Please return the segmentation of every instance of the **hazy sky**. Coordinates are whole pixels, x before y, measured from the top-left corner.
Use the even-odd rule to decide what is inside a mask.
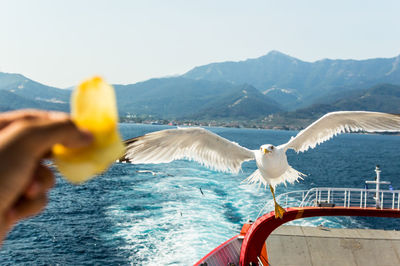
[[[45,84],[61,87],[70,86],[93,74],[101,74],[111,83],[127,84],[151,78],[184,73],[194,67],[212,62],[244,60],[261,56],[272,50],[277,50],[306,61],[313,61],[325,58],[360,59],[379,57],[393,57],[400,54],[400,1],[334,0],[273,1],[193,0],[145,0],[141,1],[127,0],[0,0],[0,72],[20,73]]]

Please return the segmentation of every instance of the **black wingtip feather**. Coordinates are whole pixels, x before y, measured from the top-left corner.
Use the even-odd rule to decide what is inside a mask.
[[[139,137],[132,138],[130,139],[124,140],[124,144],[127,146],[130,144],[135,143],[133,142],[139,141],[137,140],[143,136],[139,136]]]
[[[142,136],[137,136],[139,137],[135,137],[130,139],[124,140],[124,143],[127,148],[130,144],[131,144],[139,140]],[[126,158],[126,153],[116,161],[119,163],[131,163],[130,159]]]

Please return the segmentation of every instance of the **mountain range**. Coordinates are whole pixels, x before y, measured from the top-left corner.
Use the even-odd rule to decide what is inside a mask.
[[[20,74],[0,73],[0,110],[3,111],[25,108],[32,108],[65,111],[69,111],[69,105],[70,91],[60,89],[53,87],[47,86],[27,78]]]
[[[258,58],[237,62],[230,62],[214,63],[198,67],[196,67],[182,76],[193,79],[203,79],[213,81],[225,81],[234,84],[250,83],[268,96],[280,103],[287,109],[292,110],[312,104],[318,98],[324,97],[335,91],[345,91],[357,89],[364,89],[382,83],[400,84],[400,55],[393,58],[380,58],[364,60],[336,60],[326,59],[313,62],[306,62],[284,54],[277,51],[272,51],[266,55]]]
[[[179,119],[197,119],[230,118],[235,117],[239,119],[252,118],[252,119],[260,117],[264,115],[278,112],[282,110],[279,104],[263,94],[252,86],[247,84],[241,85],[234,85],[224,82],[201,80],[194,80],[181,77],[171,78],[153,79],[143,82],[126,86],[115,85],[120,111],[135,114],[145,114],[157,117]],[[254,108],[257,105],[259,109]]]
[[[338,60],[326,59],[313,62],[306,62],[273,50],[265,56],[243,61],[214,63],[197,67],[178,77],[159,78],[128,85],[115,85],[119,111],[121,116],[134,115],[165,119],[220,120],[261,120],[273,117],[275,122],[294,119],[313,118],[328,111],[339,110],[367,110],[400,113],[400,56],[389,58],[380,58],[364,60]],[[68,111],[71,91],[44,85],[18,74],[0,73],[0,111],[24,108],[32,108]]]

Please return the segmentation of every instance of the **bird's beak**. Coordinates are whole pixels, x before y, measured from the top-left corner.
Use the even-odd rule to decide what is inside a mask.
[[[270,151],[267,149],[263,149],[264,154],[267,154],[271,152],[272,151]]]

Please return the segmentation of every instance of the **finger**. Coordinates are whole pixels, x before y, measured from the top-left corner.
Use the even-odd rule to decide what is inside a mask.
[[[19,110],[7,112],[2,113],[0,116],[0,129],[1,129],[7,126],[13,122],[20,120],[28,120],[41,118],[44,119],[51,119],[55,117],[60,117],[68,118],[68,115],[66,113],[49,111],[45,111],[33,109],[22,109],[24,110]]]
[[[40,164],[37,168],[34,175],[32,182],[29,184],[27,189],[26,189],[24,194],[26,198],[31,199],[35,198],[36,197],[41,193],[46,193],[49,189],[53,187],[55,183],[55,180],[53,172],[47,167],[43,165]]]
[[[22,219],[30,217],[36,215],[42,211],[45,207],[47,204],[47,195],[45,194],[41,194],[41,195],[34,199],[28,199],[23,197],[12,207],[7,212],[5,216],[8,225],[11,225]]]
[[[50,150],[53,145],[58,143],[70,148],[78,148],[90,145],[93,140],[92,134],[86,131],[78,129],[76,125],[69,119],[61,118],[48,120],[44,119],[38,119],[30,121],[23,121],[14,123],[15,125],[13,129],[17,131],[17,138],[21,141],[15,141],[20,145],[24,145],[20,148],[24,149],[32,155],[39,159]]]

